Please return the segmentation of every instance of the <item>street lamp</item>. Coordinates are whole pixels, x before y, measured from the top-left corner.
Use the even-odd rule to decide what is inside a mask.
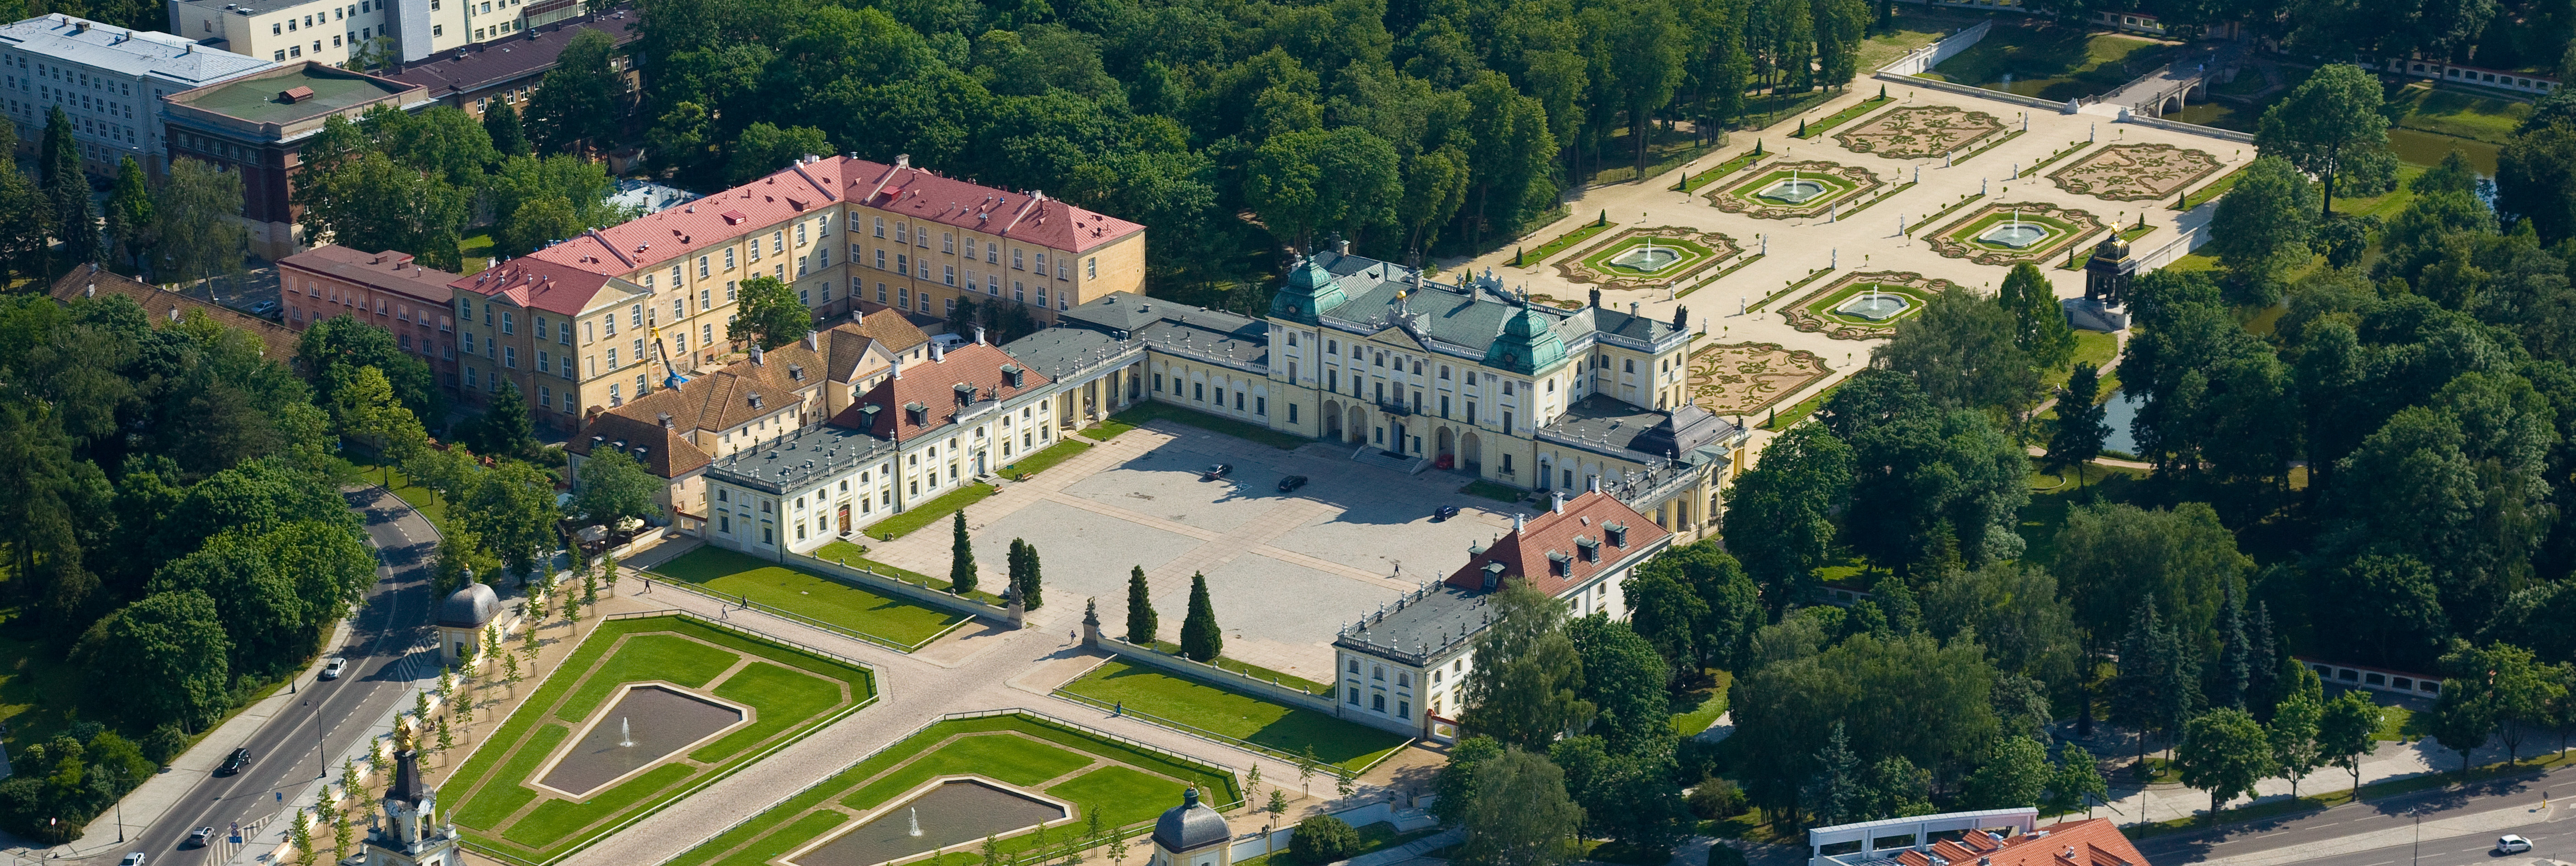
[[[2409,814],[2413,817],[2414,835],[2412,858],[2413,864],[2420,864],[2420,843],[2421,839],[2420,828],[2423,807],[2419,805],[2410,809]]]

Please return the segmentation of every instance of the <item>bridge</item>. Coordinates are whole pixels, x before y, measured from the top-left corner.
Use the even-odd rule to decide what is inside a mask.
[[[2116,106],[2151,117],[2159,117],[2181,110],[2186,103],[2207,100],[2209,82],[2226,69],[2233,68],[2242,50],[2242,43],[2230,43],[2203,51],[2196,57],[2174,61],[2091,101],[2100,104]]]

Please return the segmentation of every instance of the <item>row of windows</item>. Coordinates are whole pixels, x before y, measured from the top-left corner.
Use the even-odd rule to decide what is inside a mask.
[[[906,244],[925,249],[929,247],[929,228],[925,226],[914,232],[907,223],[896,221],[892,227],[892,240],[897,244]],[[1001,264],[1002,246],[1000,241],[986,241],[981,244],[984,260],[989,264]],[[1009,251],[1011,270],[1033,270],[1029,265],[1032,258],[1024,250],[1015,248]],[[943,254],[959,254],[959,242],[953,232],[941,232],[940,249]],[[972,261],[978,254],[978,241],[971,236],[963,241],[963,257]],[[872,235],[881,239],[888,238],[888,224],[882,216],[873,219]],[[1038,251],[1033,257],[1035,272],[1043,276],[1048,270],[1048,253]],[[1085,280],[1098,278],[1097,255],[1085,259]],[[1058,280],[1071,280],[1070,268],[1059,255],[1055,275]],[[853,244],[853,257],[858,255],[858,247]]]

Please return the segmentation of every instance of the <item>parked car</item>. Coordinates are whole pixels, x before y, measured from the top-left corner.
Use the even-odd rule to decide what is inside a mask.
[[[1456,506],[1442,506],[1434,510],[1433,517],[1434,522],[1443,522],[1458,515],[1461,510]]]
[[[1310,479],[1303,475],[1291,475],[1282,479],[1277,486],[1278,491],[1282,493],[1290,493],[1306,485]]]
[[[1212,481],[1224,478],[1234,470],[1230,464],[1218,463],[1211,466],[1202,473],[1203,480]]]
[[[281,304],[278,300],[273,299],[262,301],[252,306],[248,311],[252,315],[265,317],[278,309]]]
[[[230,753],[217,770],[217,775],[231,775],[239,772],[246,767],[250,754],[246,748],[237,748]]]
[[[215,832],[214,828],[210,826],[204,826],[193,831],[188,838],[187,843],[188,847],[205,847],[209,844]]]
[[[320,674],[320,678],[324,680],[335,680],[341,676],[345,668],[346,660],[342,658],[333,658],[325,665]]]
[[[2532,843],[2524,837],[2513,834],[2508,834],[2500,837],[2494,850],[2495,854],[2501,855],[2530,852],[2533,847]]]

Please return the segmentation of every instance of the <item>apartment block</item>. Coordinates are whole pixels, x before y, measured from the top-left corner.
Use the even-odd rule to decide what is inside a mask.
[[[419,265],[411,254],[392,251],[371,253],[331,243],[278,260],[283,324],[297,332],[343,314],[392,333],[400,349],[425,361],[443,384],[453,384],[457,377],[456,336],[450,303],[457,274]]]
[[[111,176],[123,158],[131,157],[156,178],[166,170],[164,128],[159,110],[162,97],[271,69],[275,63],[195,44],[169,34],[116,28],[60,13],[0,25],[0,100],[22,143],[38,142],[50,110],[59,107],[71,118],[85,172]]]
[[[172,33],[207,46],[278,62],[305,60],[347,66],[352,56],[373,52],[382,60],[410,62],[456,47],[511,37],[533,26],[529,13],[535,5],[523,0],[279,0],[267,2],[237,0],[169,0],[167,10]],[[540,15],[538,24],[561,17]]]

